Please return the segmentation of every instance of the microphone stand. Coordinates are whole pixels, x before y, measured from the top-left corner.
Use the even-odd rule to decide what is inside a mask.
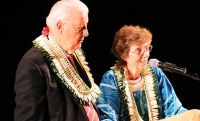
[[[187,73],[183,74],[195,80],[200,81],[200,78],[198,74],[196,73],[194,74]]]
[[[178,67],[174,64],[173,63],[165,62],[163,65],[164,68],[163,69],[170,72],[176,72],[164,67],[176,67],[172,69],[176,69],[179,71],[175,71],[178,73],[189,77],[195,80],[200,81],[200,76],[196,73],[192,74],[187,72],[187,68],[182,68]]]

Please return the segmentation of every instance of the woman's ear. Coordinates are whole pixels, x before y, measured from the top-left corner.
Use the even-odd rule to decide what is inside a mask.
[[[121,59],[126,62],[127,60],[127,56],[123,55],[122,54]]]

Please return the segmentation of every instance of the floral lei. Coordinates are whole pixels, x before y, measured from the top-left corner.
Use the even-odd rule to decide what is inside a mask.
[[[85,58],[80,48],[79,50],[78,50],[73,53],[74,56],[77,61],[85,72],[90,82],[91,86],[92,87],[89,87],[87,86],[71,64],[67,58],[66,55],[65,51],[63,51],[55,41],[53,37],[47,34],[44,34],[40,36],[33,41],[34,46],[40,50],[46,59],[50,64],[50,67],[53,71],[59,78],[64,85],[71,91],[75,99],[82,104],[85,105],[89,104],[90,102],[94,104],[96,101],[100,93],[100,89],[99,88],[95,83],[91,73],[90,74],[90,69],[87,65],[89,64],[85,61]]]
[[[149,121],[158,121],[159,113],[158,98],[157,88],[156,84],[156,80],[155,76],[152,71],[150,66],[148,65],[146,65],[142,73],[142,75],[144,79],[144,87],[146,94],[147,103],[148,107]],[[124,68],[122,67],[113,66],[112,68],[116,74],[117,75],[118,83],[122,97],[124,97],[124,100],[126,103],[127,104],[129,113],[130,121],[143,121],[143,120],[139,114],[136,103],[134,97],[131,92],[130,89],[128,81],[126,77],[125,78]]]

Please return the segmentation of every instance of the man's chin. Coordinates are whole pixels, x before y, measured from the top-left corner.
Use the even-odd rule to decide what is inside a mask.
[[[82,44],[80,42],[79,46],[78,44],[76,48],[74,48],[74,51],[76,51],[81,48]]]

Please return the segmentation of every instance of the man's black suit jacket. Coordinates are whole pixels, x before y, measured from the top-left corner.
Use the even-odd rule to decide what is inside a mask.
[[[53,71],[50,69],[43,56],[35,47],[32,47],[23,57],[19,63],[16,73],[16,78],[14,87],[15,87],[16,96],[15,98],[16,106],[14,114],[14,121],[89,121],[82,105],[76,101],[74,99],[72,95],[65,85],[63,85]],[[96,105],[95,108],[96,110]]]

